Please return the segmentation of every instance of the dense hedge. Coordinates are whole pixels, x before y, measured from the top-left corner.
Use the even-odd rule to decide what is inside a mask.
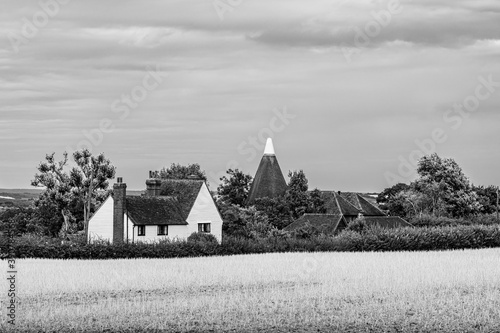
[[[18,258],[94,259],[137,258],[164,258],[246,254],[280,252],[348,251],[417,251],[500,247],[500,226],[496,225],[487,226],[481,225],[469,226],[389,229],[372,229],[367,232],[360,233],[352,231],[346,231],[335,237],[321,236],[309,239],[281,238],[271,238],[252,240],[226,237],[221,245],[211,242],[164,242],[153,244],[124,244],[112,245],[104,243],[92,244],[80,244],[73,242],[62,242],[56,239],[33,237],[26,236],[15,238],[13,242],[13,255]],[[2,247],[3,258],[5,258],[6,249],[4,243]]]
[[[497,218],[495,214],[484,214],[482,215],[472,216],[466,219],[462,218],[437,217],[428,215],[424,215],[420,217],[416,217],[412,218],[409,222],[416,227],[438,227],[451,226],[474,225],[500,225],[500,222]]]

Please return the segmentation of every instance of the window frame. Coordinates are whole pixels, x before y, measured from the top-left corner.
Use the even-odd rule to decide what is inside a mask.
[[[211,223],[198,223],[198,232],[201,233],[211,233]]]
[[[139,225],[137,226],[138,230],[137,236],[140,237],[146,236],[146,226],[144,225]]]
[[[157,236],[167,236],[168,234],[168,225],[157,225]],[[161,234],[160,231],[163,231]]]

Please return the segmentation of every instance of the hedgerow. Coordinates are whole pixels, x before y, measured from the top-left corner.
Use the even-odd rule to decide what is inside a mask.
[[[32,237],[18,237],[13,240],[13,252],[16,258],[88,259],[149,258],[172,258],[267,253],[276,252],[303,252],[336,251],[350,252],[359,251],[419,251],[465,249],[500,247],[500,225],[474,225],[472,226],[408,228],[394,229],[371,228],[367,231],[359,232],[347,230],[334,237],[322,235],[306,239],[302,239],[286,237],[273,237],[254,239],[250,239],[226,237],[221,244],[209,242],[164,241],[152,244],[136,243],[111,244],[104,242],[89,244],[80,244],[72,242],[62,242],[56,239],[45,238],[36,240]]]

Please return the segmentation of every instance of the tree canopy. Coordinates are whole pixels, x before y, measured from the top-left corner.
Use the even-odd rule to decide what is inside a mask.
[[[59,213],[62,218],[62,231],[65,235],[71,227],[71,222],[75,220],[75,213],[79,210],[83,212],[83,225],[86,236],[88,232],[88,222],[90,218],[91,211],[101,202],[109,186],[108,180],[115,177],[115,168],[107,158],[102,153],[94,157],[87,148],[82,150],[74,152],[72,157],[76,166],[67,171],[68,165],[68,154],[65,152],[61,161],[56,161],[54,157],[55,153],[47,155],[37,168],[38,171],[31,182],[32,186],[45,187],[44,191],[35,203],[36,207],[52,207]]]
[[[202,170],[200,165],[196,163],[192,164],[184,165],[173,163],[168,168],[164,167],[160,170],[154,172],[154,176],[158,178],[165,179],[187,179],[192,176],[195,176],[200,179],[207,181],[207,177],[204,171]]]
[[[245,206],[247,201],[252,181],[252,177],[248,175],[237,169],[234,170],[231,169],[227,170],[228,177],[224,176],[220,178],[221,182],[217,190],[219,196],[218,201],[219,205],[225,204],[228,205],[237,205],[243,207]]]
[[[410,184],[397,184],[381,192],[377,199],[391,215],[398,215],[404,217],[410,217],[415,215],[428,214],[436,216],[464,217],[484,212],[483,202],[490,202],[491,190],[484,191],[482,198],[478,195],[477,188],[473,186],[456,161],[450,158],[442,158],[435,153],[431,155],[424,156],[419,160],[417,168],[418,178]]]

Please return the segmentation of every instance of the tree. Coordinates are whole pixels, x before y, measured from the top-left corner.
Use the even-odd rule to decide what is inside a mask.
[[[257,210],[266,214],[268,218],[270,223],[276,228],[281,229],[289,225],[292,221],[292,210],[290,204],[287,200],[285,196],[278,196],[280,197],[272,198],[267,197],[263,198],[259,198],[255,200],[255,207]]]
[[[115,178],[116,169],[111,163],[109,159],[105,158],[104,154],[102,153],[94,157],[88,149],[74,152],[73,157],[77,167],[72,168],[70,175],[70,184],[73,194],[80,198],[83,203],[84,221],[84,228],[86,237],[88,238],[88,224],[90,217],[92,205],[96,203],[99,191],[106,191],[109,186],[108,180]]]
[[[497,187],[492,185],[487,187],[481,186],[473,186],[473,190],[477,193],[479,202],[482,206],[481,213],[487,214],[491,214],[496,212],[497,192]]]
[[[45,190],[36,201],[35,204],[40,210],[44,209],[46,214],[51,211],[50,207],[59,212],[62,217],[60,224],[64,235],[66,230],[70,229],[71,221],[74,220],[74,213],[77,208],[83,212],[83,226],[85,231],[85,235],[88,236],[88,223],[92,209],[103,199],[103,191],[107,190],[109,185],[108,180],[114,178],[115,174],[115,168],[108,159],[106,159],[102,153],[98,156],[94,156],[86,149],[80,151],[74,152],[73,157],[76,167],[74,167],[67,173],[65,169],[68,163],[68,155],[65,151],[63,155],[63,160],[56,162],[54,158],[55,153],[46,156],[45,161],[40,163],[37,169],[39,173],[35,174],[34,180],[31,182],[32,186],[45,187]]]
[[[207,182],[207,178],[205,172],[201,168],[199,164],[189,164],[185,166],[179,164],[173,163],[168,169],[164,167],[160,170],[154,172],[154,176],[158,178],[165,179],[187,179],[191,176],[195,176]]]
[[[324,214],[328,211],[325,205],[325,201],[320,190],[316,188],[317,189],[315,189],[309,193],[309,201],[307,213],[316,214]]]
[[[423,157],[419,160],[417,170],[419,177],[411,186],[415,190],[425,194],[432,200],[431,212],[438,216],[444,213],[456,217],[461,217],[466,216],[480,212],[481,207],[478,198],[471,185],[469,180],[465,175],[459,165],[452,158],[442,158],[435,154]]]
[[[387,211],[388,215],[395,216],[399,216],[404,218],[409,216],[409,212],[407,208],[408,202],[405,195],[402,195],[403,192],[410,190],[410,186],[403,183],[399,183],[391,187],[385,189],[378,195],[376,200],[382,209]]]
[[[224,221],[223,226],[223,231],[225,235],[236,237],[250,238],[255,239],[268,236],[278,229],[271,224],[267,215],[253,207],[247,208],[235,205],[231,205],[229,206],[224,206],[224,210],[221,212]]]
[[[219,179],[222,181],[217,190],[219,196],[218,203],[220,205],[236,205],[244,207],[246,204],[252,181],[252,177],[248,175],[237,169],[234,170],[230,169],[226,171],[229,176],[229,178],[225,176]]]
[[[391,201],[391,205],[397,202],[402,208],[401,215],[397,215],[402,217],[421,216],[423,213],[428,202],[428,197],[421,193],[411,189],[407,189],[399,192],[395,195]]]
[[[71,188],[69,175],[64,170],[68,162],[68,154],[64,151],[62,160],[57,162],[54,157],[55,153],[46,155],[45,161],[40,163],[37,169],[39,173],[35,174],[34,180],[30,181],[32,186],[45,187],[45,190],[35,202],[35,206],[44,211],[44,217],[49,221],[52,226],[50,233],[54,235],[54,231],[52,228],[56,227],[59,229],[65,224],[69,223],[72,217],[68,208],[74,199]],[[55,214],[52,218],[46,216],[46,212],[53,212],[52,209],[60,214],[60,219]]]
[[[307,210],[309,206],[310,198],[308,192],[308,180],[303,170],[298,171],[289,171],[288,177],[290,178],[287,191],[284,199],[288,202],[291,212],[293,218],[295,219],[303,215]]]
[[[399,183],[390,187],[385,189],[377,196],[376,200],[378,204],[385,204],[395,197],[399,192],[407,190],[411,187],[410,186],[404,183]]]

